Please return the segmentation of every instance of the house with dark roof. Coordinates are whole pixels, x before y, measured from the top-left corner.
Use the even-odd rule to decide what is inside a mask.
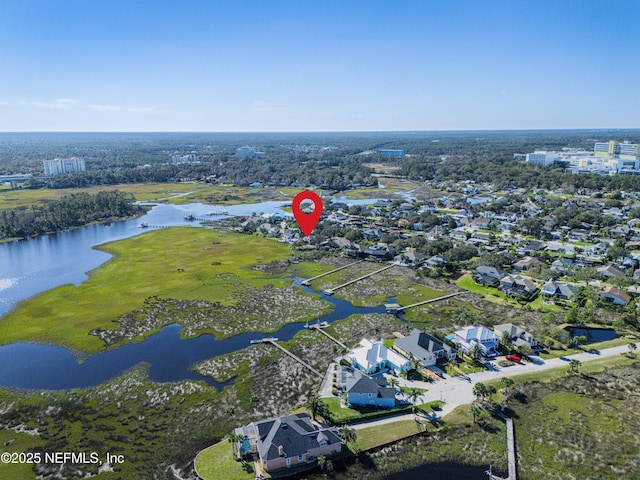
[[[473,279],[479,284],[484,285],[495,286],[499,284],[501,279],[505,276],[503,271],[496,267],[488,266],[479,266],[474,269],[472,275]]]
[[[533,282],[527,278],[520,275],[508,275],[500,280],[499,290],[504,292],[508,295],[514,297],[525,299],[532,297],[537,292],[537,288]]]
[[[322,455],[329,456],[341,452],[342,441],[335,428],[320,428],[312,423],[310,416],[306,412],[298,414],[258,421],[236,429],[234,432],[243,436],[238,449],[241,455],[249,453],[256,453],[262,469],[271,474],[280,470],[307,465],[311,468],[316,464],[317,456]]]
[[[402,354],[410,358],[414,357],[420,360],[425,367],[435,365],[439,359],[447,361],[455,359],[456,355],[456,349],[446,344],[437,338],[417,329],[413,329],[409,335],[395,341],[393,348]]]
[[[576,297],[580,294],[580,290],[576,287],[572,285],[565,283],[554,281],[549,281],[542,288],[541,292],[544,296],[552,298],[567,299],[572,299]]]
[[[394,408],[396,404],[396,394],[399,392],[394,388],[387,387],[387,380],[384,378],[374,379],[359,371],[352,368],[343,366],[338,373],[338,378],[343,390],[346,394],[347,403],[352,406],[374,406],[378,408]]]
[[[534,349],[537,347],[538,343],[536,339],[529,333],[520,327],[509,323],[503,324],[494,326],[494,331],[500,339],[502,335],[506,330],[510,334],[513,344],[517,347],[525,346]]]

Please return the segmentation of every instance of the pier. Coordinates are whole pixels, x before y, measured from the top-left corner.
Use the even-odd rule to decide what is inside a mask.
[[[458,292],[454,293],[435,298],[419,302],[409,305],[401,307],[391,309],[390,307],[395,307],[395,304],[390,304],[386,311],[389,313],[397,313],[403,311],[407,309],[426,304],[436,302],[450,298],[451,298],[466,292]]]
[[[392,264],[375,271],[367,274],[338,286],[337,286],[332,289],[325,290],[325,295],[332,295],[335,291],[343,288],[364,279],[387,270],[396,266],[396,265]]]
[[[265,343],[269,343],[273,345],[279,349],[299,363],[309,370],[322,379],[324,378],[324,375],[317,370],[312,367],[294,354],[289,351],[277,343],[277,338],[270,337],[257,340],[251,340],[250,343],[253,344]]]
[[[496,476],[492,476],[492,480],[517,480],[517,473],[516,458],[515,445],[514,428],[512,419],[508,417],[498,410],[495,410],[494,413],[506,422],[506,431],[508,454],[508,479],[503,479]]]
[[[358,260],[358,261],[342,266],[332,270],[302,281],[301,284],[307,286],[309,286],[311,282],[317,279],[334,273],[339,271],[350,267],[359,263],[363,262],[365,260]]]
[[[323,330],[322,326],[318,325],[310,325],[308,329],[312,329],[316,330],[324,335],[337,344],[341,347],[348,350],[347,346]]]

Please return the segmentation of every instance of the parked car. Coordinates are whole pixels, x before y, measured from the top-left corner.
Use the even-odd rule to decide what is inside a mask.
[[[515,355],[506,355],[506,357],[505,358],[510,361],[517,363],[519,363],[521,362],[521,358]]]
[[[528,355],[527,358],[528,360],[537,365],[541,365],[545,363],[541,357],[537,355]]]

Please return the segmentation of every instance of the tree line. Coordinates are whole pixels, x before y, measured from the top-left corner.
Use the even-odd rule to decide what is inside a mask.
[[[103,191],[93,195],[85,193],[70,194],[44,205],[31,206],[26,208],[19,208],[0,210],[0,239],[15,238],[25,238],[81,226],[98,221],[108,221],[120,219],[144,213],[144,207],[134,204],[134,199],[132,195],[118,191]]]

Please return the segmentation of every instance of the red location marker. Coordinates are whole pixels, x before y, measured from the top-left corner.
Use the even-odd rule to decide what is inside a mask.
[[[308,190],[304,190],[295,196],[292,202],[292,210],[295,218],[298,224],[305,236],[309,236],[311,234],[318,222],[323,210],[323,204],[320,196],[314,192]],[[314,205],[314,210],[310,213],[303,212],[301,208],[301,203],[305,200],[310,200]]]

